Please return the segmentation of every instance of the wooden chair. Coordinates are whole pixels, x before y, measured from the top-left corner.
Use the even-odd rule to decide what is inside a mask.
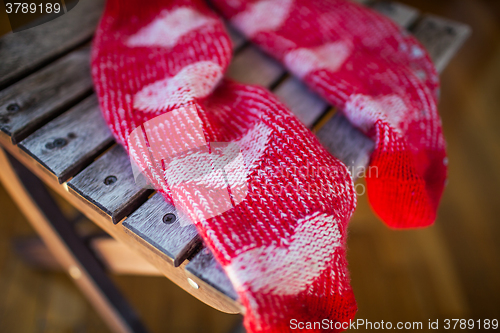
[[[116,144],[101,115],[92,87],[89,65],[89,43],[103,7],[103,0],[81,0],[77,7],[57,19],[31,29],[3,36],[0,40],[0,135],[0,179],[52,254],[73,279],[111,328],[117,332],[139,332],[146,331],[138,318],[108,277],[103,267],[111,272],[132,274],[163,275],[197,298],[220,311],[235,313],[242,311],[237,295],[228,279],[209,251],[204,249],[194,225],[180,227],[174,207],[164,202],[160,195],[135,184],[129,160],[123,148]],[[350,125],[345,118],[293,77],[279,64],[264,54],[228,26],[234,45],[234,57],[227,75],[241,82],[261,85],[270,89],[313,131],[328,150],[352,168],[367,165],[373,142]],[[425,44],[439,71],[443,70],[469,34],[469,28],[462,24],[430,15],[420,16],[419,10],[400,4],[379,2],[370,5],[406,28]],[[59,194],[110,236],[92,238],[88,246],[61,212],[44,185]]]

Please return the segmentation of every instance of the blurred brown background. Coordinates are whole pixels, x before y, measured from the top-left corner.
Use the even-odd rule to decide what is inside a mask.
[[[352,282],[359,306],[358,318],[374,321],[423,321],[425,327],[428,320],[452,318],[479,319],[500,319],[500,202],[499,198],[500,176],[500,30],[500,0],[401,0],[425,13],[431,13],[469,24],[473,31],[472,35],[442,74],[442,91],[440,109],[448,144],[449,162],[449,182],[442,201],[437,222],[433,227],[422,230],[398,231],[389,230],[372,214],[365,197],[360,198],[357,210],[351,222],[348,253]],[[24,262],[13,252],[12,241],[15,237],[34,235],[33,231],[5,191],[0,186],[0,332],[108,332],[106,326],[67,276],[63,273],[36,270]],[[152,332],[228,332],[240,318],[218,312],[201,303],[164,278],[115,276],[115,280],[126,296],[137,309]],[[0,35],[8,29],[2,16],[0,20]]]

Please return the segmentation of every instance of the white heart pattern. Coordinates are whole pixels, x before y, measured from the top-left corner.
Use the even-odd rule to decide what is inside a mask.
[[[295,295],[307,289],[314,281],[335,259],[335,250],[342,247],[342,236],[336,219],[330,215],[317,213],[298,221],[293,234],[287,246],[280,246],[272,245],[255,248],[244,252],[237,256],[225,269],[237,290],[249,290],[255,293],[270,293],[276,295]],[[339,281],[339,293],[343,292],[348,286],[342,285],[342,281]]]
[[[268,146],[272,130],[263,123],[258,123],[238,140],[230,143],[218,143],[210,142],[211,153],[204,147],[200,147],[200,151],[178,156],[167,164],[164,176],[172,192],[177,192],[180,196],[174,196],[175,206],[181,208],[194,221],[203,221],[215,216],[219,215],[241,203],[245,198],[248,192],[247,184],[251,173],[259,164],[265,151]],[[176,198],[184,198],[187,193],[190,197],[190,206],[197,209],[186,209],[186,204],[180,201],[176,201]],[[229,196],[228,187],[232,191]]]
[[[338,42],[329,43],[313,48],[298,48],[287,53],[284,58],[284,61],[287,67],[296,75],[300,78],[302,78],[314,70],[327,69],[333,72],[337,71],[344,63],[351,53],[351,47],[343,41],[336,41]]]
[[[352,123],[354,125],[366,132],[370,130],[377,119],[383,119],[387,121],[395,131],[400,131],[404,130],[402,126],[407,117],[408,109],[402,98],[396,95],[388,95],[376,98],[360,94],[357,94],[350,97],[345,106],[345,113],[347,117]]]
[[[288,16],[294,0],[285,0],[281,1],[269,0],[263,0],[252,4],[250,4],[248,9],[234,16],[231,21],[234,25],[248,37],[251,38],[261,31],[272,31],[277,29],[282,26],[282,25]]]
[[[159,80],[144,87],[138,92],[133,97],[134,108],[144,111],[155,111],[166,110],[175,106],[181,105],[198,98],[202,98],[208,96],[214,89],[223,76],[223,69],[217,64],[210,61],[201,61],[186,66],[174,76]]]
[[[171,11],[164,11],[156,19],[133,35],[126,40],[126,45],[133,47],[153,46],[166,47],[170,47],[175,46],[180,38],[190,32],[207,25],[217,23],[216,20],[201,13],[189,7],[179,7]]]
[[[148,171],[155,177],[164,190],[171,193],[174,206],[185,213],[191,221],[201,222],[230,210],[246,198],[248,191],[248,182],[251,174],[259,165],[271,139],[272,129],[263,122],[257,123],[237,140],[230,142],[206,142],[203,130],[196,106],[191,105],[164,113],[146,122],[134,130],[129,137],[129,144],[135,179],[141,179],[139,175]],[[184,128],[180,131],[171,130]]]

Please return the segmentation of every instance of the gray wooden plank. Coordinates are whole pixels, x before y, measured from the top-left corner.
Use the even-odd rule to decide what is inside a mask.
[[[282,76],[285,74],[285,69],[276,61],[255,47],[257,46],[250,45],[237,54],[233,59],[228,69],[227,74],[228,77],[242,83],[258,85],[263,86],[268,88]]]
[[[76,7],[67,13],[51,21],[35,27],[15,33],[9,33],[0,38],[0,79],[0,88],[4,87],[17,79],[38,68],[78,45],[83,43],[91,38],[101,14],[105,0],[80,0]]]
[[[78,174],[67,183],[69,189],[80,195],[92,203],[115,224],[132,212],[144,202],[152,191],[139,186],[135,183],[129,157],[123,147],[119,145],[115,145]]]
[[[185,219],[186,217],[178,213],[172,205],[166,202],[160,194],[156,193],[127,218],[123,222],[122,224],[126,231],[130,232],[136,236],[144,243],[151,245],[165,255],[167,260],[177,267],[199,247],[201,243],[195,226]],[[175,215],[174,221],[168,219],[169,215],[172,219]]]
[[[51,118],[57,115],[90,93],[92,89],[92,82],[90,74],[89,58],[90,48],[86,48],[71,53],[39,71],[12,85],[0,92],[0,129],[11,137],[11,141],[15,144],[23,139]]]
[[[328,103],[316,94],[310,90],[298,79],[294,77],[288,77],[273,90],[273,92],[297,117],[302,123],[308,127],[311,127],[315,122],[328,108]]]
[[[221,265],[217,262],[209,249],[205,248],[195,255],[185,267],[186,270],[198,278],[216,289],[227,296],[234,300],[238,300],[238,295],[229,279],[223,270]]]
[[[226,22],[225,24],[226,30],[232,42],[233,46],[233,51],[237,51],[238,50],[245,44],[246,40],[246,38],[239,32],[235,29],[228,23]]]
[[[471,33],[470,27],[464,24],[432,15],[425,15],[423,19],[418,23],[413,32],[416,38],[420,40],[420,41],[429,53],[438,71],[441,72],[447,65],[451,59],[460,48]]]
[[[375,3],[371,6],[373,9],[386,16],[402,27],[408,28],[410,26],[416,21],[420,14],[419,10],[401,3],[389,1],[383,1]]]
[[[113,137],[100,112],[96,96],[92,95],[81,102],[71,109],[39,129],[19,143],[19,147],[29,154],[40,163],[62,183],[80,171],[98,155],[113,143]]]
[[[334,156],[341,160],[348,168],[354,178],[360,171],[365,170],[368,165],[374,146],[374,142],[350,124],[350,122],[339,112],[338,112],[329,120],[316,132],[316,136],[326,149]]]
[[[356,3],[362,4],[365,5],[369,4],[372,0],[350,0]]]

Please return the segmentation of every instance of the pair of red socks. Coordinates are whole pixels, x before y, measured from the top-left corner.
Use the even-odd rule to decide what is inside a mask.
[[[347,225],[356,203],[353,181],[345,166],[322,147],[312,133],[266,89],[225,80],[224,73],[231,59],[232,47],[222,21],[200,0],[127,1],[108,0],[93,46],[92,73],[103,114],[118,142],[125,146],[136,166],[165,198],[196,224],[200,234],[232,281],[246,310],[245,325],[248,332],[291,332],[291,321],[304,322],[332,320],[332,331],[343,330],[342,324],[355,317],[356,305],[350,284],[345,256]],[[446,178],[445,144],[437,111],[438,77],[429,57],[418,42],[387,19],[367,9],[343,0],[260,0],[213,0],[216,9],[251,40],[280,61],[293,73],[342,112],[357,127],[375,140],[375,148],[369,164],[378,171],[367,179],[369,199],[376,213],[391,227],[421,227],[433,223]]]

